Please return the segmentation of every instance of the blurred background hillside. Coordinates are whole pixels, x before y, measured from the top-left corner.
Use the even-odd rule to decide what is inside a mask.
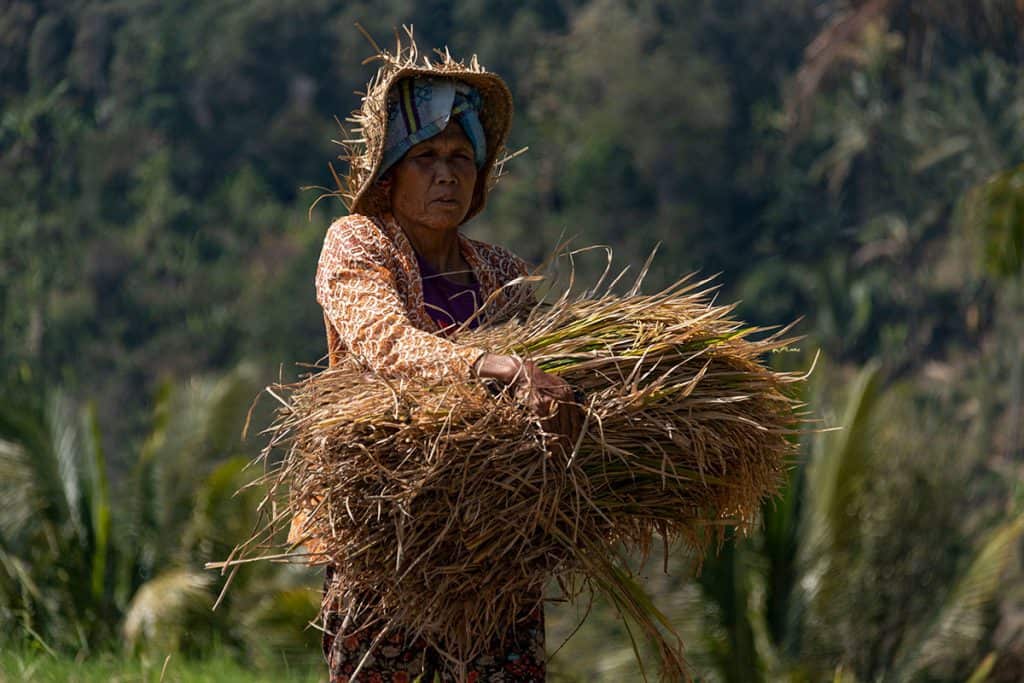
[[[639,264],[660,241],[650,288],[688,272],[720,273],[721,300],[741,300],[740,317],[767,326],[801,319],[801,347],[772,360],[787,369],[807,368],[822,353],[805,398],[823,424],[844,429],[806,437],[785,496],[766,507],[764,531],[729,543],[696,575],[683,558],[638,569],[655,599],[683,632],[696,673],[703,681],[1024,681],[1024,491],[1024,3],[1020,0],[551,0],[547,2],[255,0],[7,0],[0,10],[0,680],[157,680],[165,664],[164,680],[319,680],[318,633],[305,627],[319,601],[317,572],[266,564],[240,572],[218,611],[209,611],[223,578],[202,568],[249,534],[259,491],[233,497],[260,438],[239,439],[246,412],[260,388],[321,358],[326,347],[312,280],[323,232],[344,206],[303,187],[330,186],[339,126],[374,69],[359,63],[374,51],[352,25],[358,20],[385,47],[395,26],[412,22],[421,47],[446,45],[506,77],[517,102],[510,148],[526,147],[467,232],[541,262],[563,235],[614,248],[616,262]],[[553,680],[631,681],[640,678],[623,624],[599,602],[584,627],[552,661]],[[547,640],[554,651],[588,606],[553,606]]]

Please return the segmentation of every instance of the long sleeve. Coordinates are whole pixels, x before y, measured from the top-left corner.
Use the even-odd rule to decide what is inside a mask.
[[[455,343],[416,326],[408,313],[399,290],[394,259],[389,254],[390,240],[368,217],[353,215],[337,220],[329,229],[320,258],[316,278],[317,299],[324,311],[329,335],[334,332],[343,351],[354,355],[375,371],[401,376],[428,379],[469,378],[472,364],[485,350]]]

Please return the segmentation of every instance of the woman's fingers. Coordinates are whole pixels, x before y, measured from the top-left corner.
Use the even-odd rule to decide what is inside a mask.
[[[522,361],[516,357],[485,354],[478,361],[475,367],[477,376],[494,378],[509,385],[517,399],[531,412],[540,419],[543,429],[556,437],[555,442],[568,452],[573,448],[583,425],[583,412],[579,397],[564,379],[545,372],[532,361]]]
[[[553,451],[560,452],[564,455],[569,454],[572,450],[574,443],[567,432],[562,414],[564,411],[559,410],[556,414],[547,419],[542,421],[542,426],[545,432],[551,435],[549,442],[549,446]]]
[[[582,407],[576,402],[571,390],[553,392],[547,395],[544,407],[537,414],[542,417],[542,425],[545,431],[555,436],[554,444],[566,453],[571,452],[579,436],[583,422],[583,414]]]

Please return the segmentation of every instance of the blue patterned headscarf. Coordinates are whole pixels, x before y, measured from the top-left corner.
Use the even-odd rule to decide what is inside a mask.
[[[473,146],[477,169],[482,168],[487,158],[486,138],[479,116],[482,100],[478,91],[465,83],[452,79],[425,77],[405,78],[394,85],[388,96],[388,123],[383,156],[378,175],[382,174],[398,161],[413,146],[442,132],[453,117],[459,123]]]

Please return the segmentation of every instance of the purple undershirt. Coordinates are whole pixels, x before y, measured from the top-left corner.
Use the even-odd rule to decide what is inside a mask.
[[[480,301],[480,285],[474,278],[473,283],[468,285],[456,282],[436,272],[416,252],[416,257],[421,275],[424,301],[427,313],[445,332],[447,327],[460,325],[473,316]],[[473,320],[469,326],[476,327],[478,320]]]

